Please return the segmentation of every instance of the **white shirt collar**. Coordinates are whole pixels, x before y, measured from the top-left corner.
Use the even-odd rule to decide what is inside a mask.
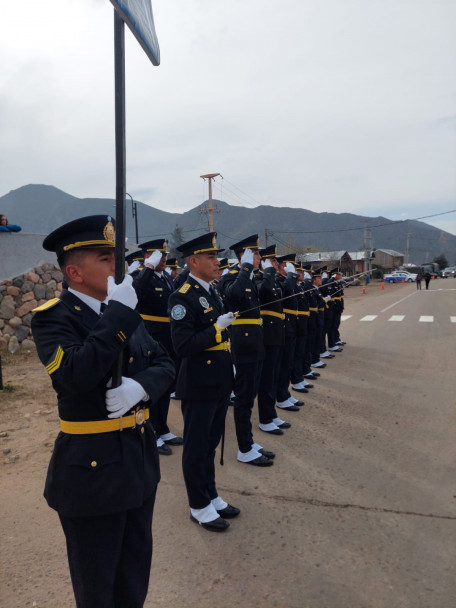
[[[191,273],[189,273],[189,276],[193,278],[196,281],[209,293],[210,293],[210,283],[208,283],[200,278],[199,278],[195,276]]]
[[[100,315],[100,308],[101,302],[95,298],[92,297],[86,294],[84,294],[72,288],[68,287],[68,291],[70,292],[84,302],[88,306],[98,315]]]

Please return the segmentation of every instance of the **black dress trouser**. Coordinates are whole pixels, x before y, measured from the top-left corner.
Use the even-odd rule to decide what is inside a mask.
[[[229,393],[220,398],[209,400],[194,400],[182,399],[181,405],[184,421],[182,464],[183,474],[189,501],[190,507],[196,509],[205,508],[217,495],[215,479],[215,450],[222,437],[229,400]]]
[[[234,403],[234,419],[239,450],[244,453],[249,452],[253,443],[253,438],[251,420],[251,414],[256,396],[257,396],[263,360],[245,363],[235,362],[236,369],[234,390],[235,394]]]
[[[142,608],[147,595],[152,555],[152,520],[156,489],[141,507],[122,512],[105,515],[82,517],[66,517],[59,515],[62,527],[66,537],[68,559],[77,608]]]
[[[278,345],[265,345],[265,357],[262,368],[258,393],[258,403],[259,421],[263,424],[267,424],[277,417],[275,406],[277,390],[277,382],[278,368],[283,347]]]

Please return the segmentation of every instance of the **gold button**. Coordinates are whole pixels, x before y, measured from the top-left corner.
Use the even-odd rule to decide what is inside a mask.
[[[91,467],[94,468],[97,466],[97,461],[92,461],[91,463]]]
[[[132,355],[129,359],[129,363],[131,364],[132,363],[134,359]]]
[[[211,364],[211,360],[207,360],[207,364]]]
[[[141,433],[144,434],[145,430],[144,431],[144,427],[141,427]]]
[[[246,332],[245,335],[247,338],[249,334]]]

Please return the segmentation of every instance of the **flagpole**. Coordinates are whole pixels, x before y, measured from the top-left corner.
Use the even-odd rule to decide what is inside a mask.
[[[114,58],[115,80],[115,148],[116,170],[116,235],[115,258],[115,281],[117,285],[122,282],[125,270],[125,250],[126,216],[125,202],[126,190],[126,159],[125,116],[125,47],[124,22],[114,8]],[[113,387],[120,386],[122,373],[122,356],[121,354],[113,370]]]

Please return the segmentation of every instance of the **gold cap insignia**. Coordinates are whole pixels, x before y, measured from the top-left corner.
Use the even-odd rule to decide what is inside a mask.
[[[114,241],[115,239],[115,230],[113,225],[111,221],[109,221],[105,226],[103,230],[103,235],[106,241]]]
[[[215,234],[212,238],[212,244],[214,248],[217,248],[216,239]]]

